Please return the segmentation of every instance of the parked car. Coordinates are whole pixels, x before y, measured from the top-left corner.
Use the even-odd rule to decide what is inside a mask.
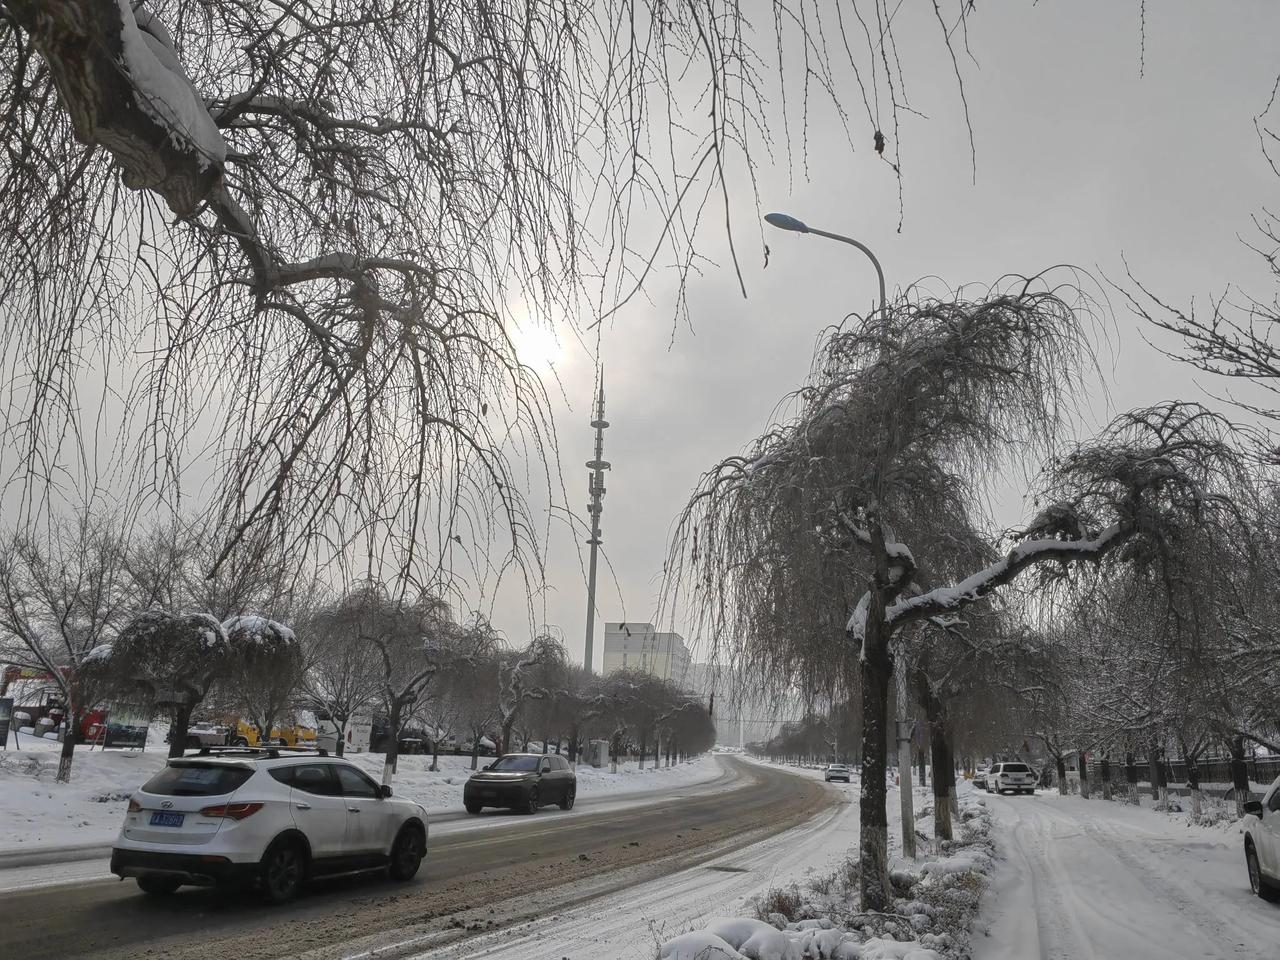
[[[846,783],[851,783],[851,770],[848,765],[839,763],[831,763],[826,766],[824,770],[824,782],[830,782],[836,780],[841,780]]]
[[[979,767],[975,772],[972,783],[975,788],[986,789],[988,785],[989,769],[986,767]]]
[[[226,726],[212,723],[200,722],[193,722],[188,728],[185,745],[185,749],[197,749],[208,746],[223,746],[227,745],[229,731]]]
[[[428,814],[418,803],[393,797],[389,786],[380,786],[351,762],[314,753],[281,754],[280,750],[208,749],[196,755],[173,759],[133,795],[112,852],[110,870],[119,877],[134,877],[144,893],[168,895],[184,884],[210,886],[256,885],[276,904],[291,899],[307,879],[321,875],[387,869],[395,880],[407,881],[415,875],[427,850]]]
[[[999,794],[1006,792],[1034,794],[1036,781],[1036,775],[1027,764],[1020,762],[1001,762],[993,765],[987,775],[986,784],[987,791]]]
[[[1276,777],[1261,801],[1248,801],[1244,806],[1246,815],[1242,821],[1246,862],[1251,888],[1256,895],[1270,901],[1280,901],[1280,777]]]
[[[469,814],[479,814],[484,807],[502,807],[522,810],[532,815],[543,805],[557,803],[563,811],[572,809],[576,798],[576,775],[567,760],[561,756],[533,754],[507,754],[472,775],[464,786],[464,806]]]

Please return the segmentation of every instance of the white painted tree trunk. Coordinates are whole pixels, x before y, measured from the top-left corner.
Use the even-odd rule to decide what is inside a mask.
[[[916,851],[912,783],[911,731],[908,710],[906,671],[905,663],[900,656],[895,668],[898,721],[897,725],[900,802],[900,809],[902,821],[902,853],[905,858],[915,859]]]

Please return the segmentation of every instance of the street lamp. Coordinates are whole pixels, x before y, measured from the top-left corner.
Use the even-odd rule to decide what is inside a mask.
[[[895,667],[895,675],[898,709],[897,729],[900,801],[903,836],[902,850],[905,856],[915,859],[915,845],[911,752],[912,726],[907,707],[908,697],[904,663],[899,659]],[[850,237],[813,228],[797,218],[783,213],[769,213],[764,216],[766,222],[778,229],[805,234],[811,234],[838,241],[855,247],[867,256],[876,270],[879,283],[879,309],[882,319],[886,316],[887,307],[886,284],[883,270],[876,256],[866,245]]]
[[[886,309],[887,301],[885,276],[880,263],[874,253],[865,245],[853,238],[810,227],[799,219],[783,213],[769,213],[764,216],[765,221],[776,228],[788,231],[814,235],[838,241],[855,247],[865,254],[875,268],[879,283],[879,308],[882,315]]]

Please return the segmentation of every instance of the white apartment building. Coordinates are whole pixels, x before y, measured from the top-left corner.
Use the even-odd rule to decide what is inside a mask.
[[[605,622],[602,674],[607,675],[622,669],[636,670],[678,683],[687,683],[692,657],[683,639],[678,633],[656,631],[652,623]]]

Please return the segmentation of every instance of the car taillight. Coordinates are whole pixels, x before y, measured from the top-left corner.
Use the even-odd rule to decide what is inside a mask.
[[[142,808],[136,799],[130,798],[127,809],[129,813],[134,813],[141,812]]]
[[[252,815],[263,807],[263,803],[257,802],[248,802],[244,803],[235,803],[223,804],[207,807],[200,810],[201,815],[209,817],[219,817],[237,820],[242,820]]]

